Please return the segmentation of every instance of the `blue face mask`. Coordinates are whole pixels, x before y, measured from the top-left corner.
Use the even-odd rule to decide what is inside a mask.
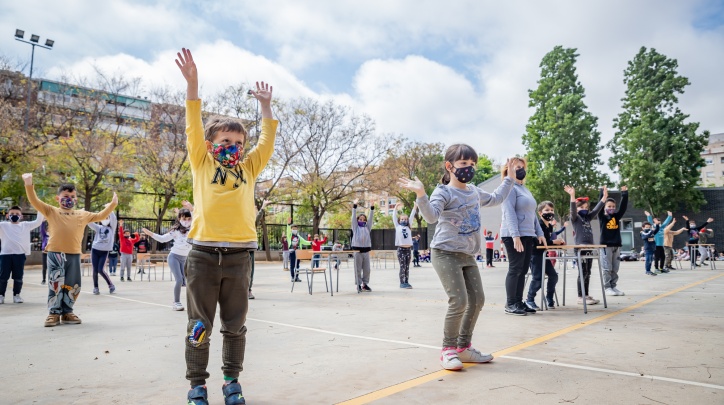
[[[366,225],[366,221],[358,221],[358,226],[361,227],[365,227]]]
[[[403,226],[408,226],[409,224],[409,222],[407,221],[400,221],[400,225]]]
[[[584,209],[578,211],[579,215],[584,216],[586,216],[587,215],[589,211]]]

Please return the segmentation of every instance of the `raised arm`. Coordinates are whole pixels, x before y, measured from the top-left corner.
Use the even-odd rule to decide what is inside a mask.
[[[165,234],[161,235],[155,233],[145,228],[142,228],[142,232],[148,236],[158,241],[163,243],[168,242],[174,239],[174,237],[173,232],[169,232]]]
[[[115,212],[112,212],[110,216],[109,215],[111,229],[114,231],[115,231],[118,222],[117,219]]]
[[[357,221],[357,212],[356,214],[358,200],[356,198],[353,203],[352,211],[351,216],[351,229],[355,231],[359,228]]]
[[[393,224],[395,228],[399,227],[397,212],[401,205],[398,203],[393,210],[392,216]]]
[[[510,177],[506,177],[500,185],[492,193],[488,193],[476,186],[474,186],[476,191],[478,192],[481,207],[489,207],[496,206],[502,204],[512,189],[514,184]]]
[[[667,217],[661,225],[661,226],[665,228],[667,226],[672,222],[673,218],[672,212],[671,211],[667,211]]]
[[[109,204],[107,204],[103,210],[97,213],[92,213],[88,215],[87,221],[92,222],[96,222],[108,218],[113,211],[116,207],[118,203],[118,195],[114,192],[112,200]]]
[[[207,156],[207,149],[205,141],[201,110],[201,103],[198,92],[198,72],[191,51],[183,47],[181,52],[177,53],[177,58],[175,61],[187,83],[186,104],[186,124],[187,146],[189,157],[189,162],[193,168],[200,166]]]
[[[272,115],[271,104],[273,88],[268,83],[260,82],[256,82],[256,91],[251,90],[252,95],[257,99],[261,108],[262,118],[262,130],[257,145],[250,151],[245,160],[248,165],[252,178],[256,179],[261,172],[266,166],[273,154],[278,122],[274,120]]]
[[[617,219],[620,220],[625,214],[627,209],[628,203],[628,190],[627,186],[622,186],[621,188],[622,198],[621,200],[619,209],[617,213],[615,214]]]
[[[369,214],[367,220],[367,225],[366,223],[367,228],[371,230],[374,222],[374,205],[372,205],[369,210]]]
[[[45,219],[42,213],[38,212],[36,219],[32,221],[26,223],[27,229],[30,230],[34,229],[42,225],[42,224]]]
[[[27,196],[30,203],[37,211],[45,216],[49,216],[53,209],[53,207],[43,202],[38,198],[36,193],[34,189],[33,181],[33,177],[32,173],[26,173],[22,175],[25,186]]]

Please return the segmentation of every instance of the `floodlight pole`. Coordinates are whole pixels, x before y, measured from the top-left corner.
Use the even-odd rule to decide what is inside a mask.
[[[52,47],[44,46],[34,42],[27,41],[21,38],[18,38],[16,33],[16,40],[30,45],[32,46],[31,57],[31,62],[28,83],[27,87],[26,110],[26,114],[24,124],[24,129],[26,133],[28,131],[29,123],[30,108],[31,92],[31,87],[33,70],[34,62],[34,51],[36,46],[38,46],[45,49],[52,50]]]

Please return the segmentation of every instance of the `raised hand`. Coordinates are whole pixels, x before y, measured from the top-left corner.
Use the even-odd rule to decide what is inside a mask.
[[[403,206],[403,204],[399,202],[395,205],[395,208],[394,206],[395,211],[399,211]]]
[[[604,185],[602,189],[603,189],[603,195],[602,200],[605,201],[608,197],[608,190],[607,186]]]
[[[567,186],[564,186],[564,191],[570,195],[573,202],[575,199],[575,188],[569,185],[565,185]]]
[[[124,220],[122,219],[118,221],[119,226],[121,226],[121,228],[124,224]]]
[[[256,90],[250,90],[250,93],[259,101],[262,106],[266,105],[270,105],[272,99],[273,87],[267,83],[263,82],[256,82]]]
[[[358,197],[357,199],[356,197],[353,201],[353,205],[358,205],[359,201]]]
[[[22,174],[22,179],[24,180],[24,184],[27,185],[32,185],[33,183],[33,174],[31,173],[26,173]]]
[[[194,206],[188,201],[186,200],[183,200],[181,204],[182,204],[183,207],[187,209],[191,212],[195,211],[194,210]]]
[[[707,223],[710,223],[714,221],[714,219],[710,217],[710,218],[707,219]]]
[[[149,236],[153,235],[151,234],[153,233],[149,230],[145,228],[141,228],[143,229],[141,231],[145,234]]]
[[[689,219],[687,216],[683,215],[682,214],[682,218],[686,221],[690,220]]]
[[[270,202],[271,201],[264,199],[266,200],[263,200],[261,208],[262,210],[266,208]]]
[[[186,81],[190,83],[191,82],[198,83],[198,74],[197,69],[190,50],[183,48],[181,52],[177,53],[177,58],[175,61]]]
[[[515,163],[518,159],[510,158],[506,161],[506,165],[508,170],[508,176],[511,180],[515,181],[517,180],[515,170]]]
[[[423,184],[416,175],[414,180],[403,178],[398,178],[398,186],[405,189],[412,191],[416,193],[417,197],[421,197],[427,194],[426,193]]]
[[[675,224],[676,223],[676,219],[674,218],[672,218],[671,223],[671,224]]]
[[[619,189],[623,192],[628,191],[628,187],[627,186],[623,186]]]
[[[667,211],[667,215],[670,217],[673,217],[673,215],[671,211]]]
[[[644,214],[647,216],[651,216],[650,212],[646,211],[644,211]]]
[[[118,203],[118,197],[116,193],[114,191],[113,196],[111,203],[112,204],[113,204],[117,205]]]

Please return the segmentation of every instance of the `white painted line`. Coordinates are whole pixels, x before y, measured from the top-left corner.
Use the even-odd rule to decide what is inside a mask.
[[[557,362],[553,362],[513,356],[502,356],[502,358],[549,365],[554,366],[570,368],[591,371],[634,377],[653,380],[677,383],[715,389],[724,390],[724,386],[677,379],[629,372],[607,369],[577,365]]]

